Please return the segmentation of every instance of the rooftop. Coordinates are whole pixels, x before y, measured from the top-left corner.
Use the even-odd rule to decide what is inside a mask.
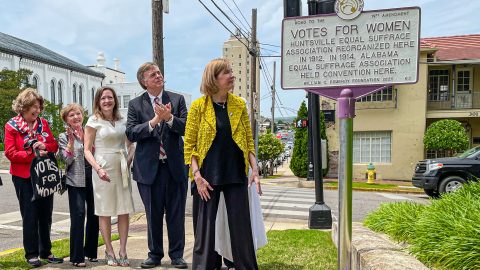
[[[436,59],[442,61],[463,60],[480,59],[480,34],[474,34],[470,35],[463,35],[443,37],[439,37],[421,38],[421,48],[429,48],[439,50],[435,53]]]
[[[104,78],[104,75],[74,61],[37,44],[11,36],[0,32],[0,52],[11,54],[48,64],[79,72],[93,76],[98,77]]]

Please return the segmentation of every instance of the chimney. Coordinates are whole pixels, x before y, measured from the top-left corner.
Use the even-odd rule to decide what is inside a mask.
[[[115,58],[113,59],[114,63],[114,69],[118,71],[119,71],[120,64],[120,60],[117,58]]]

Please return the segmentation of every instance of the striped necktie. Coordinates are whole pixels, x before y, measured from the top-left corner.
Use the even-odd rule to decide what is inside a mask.
[[[168,157],[167,156],[165,150],[163,146],[163,141],[161,141],[160,144],[160,154],[159,159],[164,160]],[[154,103],[158,105],[162,104],[160,103],[160,99],[157,97],[154,98]]]

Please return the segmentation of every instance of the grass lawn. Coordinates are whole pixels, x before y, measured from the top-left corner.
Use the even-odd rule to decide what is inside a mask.
[[[23,249],[21,249],[9,254],[0,257],[0,269],[16,270],[19,269],[31,269],[30,265],[27,264],[24,256],[25,254]],[[56,257],[60,258],[69,257],[69,238],[57,240],[52,242],[52,247],[51,251]],[[100,235],[98,245],[100,246],[104,244],[103,238]],[[112,234],[112,240],[118,240],[119,238],[118,234]],[[67,261],[63,263],[68,263]]]
[[[337,249],[333,244],[331,238],[331,233],[329,232],[314,230],[287,230],[283,231],[269,231],[267,234],[269,243],[259,250],[257,254],[259,269],[264,270],[307,270],[312,269],[332,270],[337,269]]]
[[[387,190],[389,189],[393,189],[397,188],[397,185],[391,184],[369,184],[362,182],[353,182],[352,184],[352,188],[374,189],[383,189]],[[338,183],[336,182],[332,182],[328,183],[325,183],[326,186],[338,187]]]

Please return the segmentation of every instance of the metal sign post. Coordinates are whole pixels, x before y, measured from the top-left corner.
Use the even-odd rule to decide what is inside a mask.
[[[353,93],[350,89],[343,89],[338,100],[339,107],[338,109],[340,146],[339,157],[338,179],[339,187],[339,214],[338,237],[338,269],[344,270],[351,269],[351,256],[352,226],[352,176],[353,154],[353,119],[355,115],[355,99]]]

